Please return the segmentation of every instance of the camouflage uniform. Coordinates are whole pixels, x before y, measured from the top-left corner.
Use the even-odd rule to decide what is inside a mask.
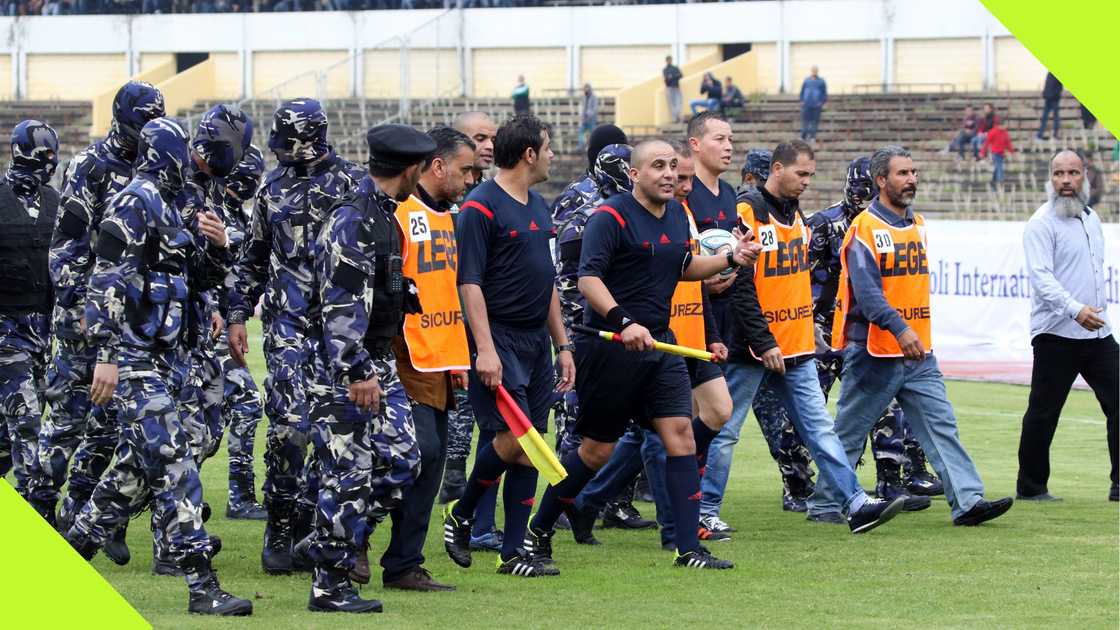
[[[307,522],[317,496],[314,462],[306,465],[308,437],[308,392],[325,379],[319,373],[320,304],[314,269],[314,241],[333,204],[365,177],[362,169],[336,155],[327,142],[327,116],[317,101],[308,98],[284,102],[275,114],[268,146],[279,158],[279,166],[268,173],[257,195],[251,233],[241,251],[230,301],[229,324],[244,324],[262,295],[263,352],[267,368],[265,411],[269,418],[265,456],[266,474],[263,490],[269,514],[265,548],[288,556],[293,527]]]
[[[47,263],[48,248],[59,205],[59,195],[48,183],[58,163],[58,136],[51,127],[35,119],[18,123],[11,135],[12,162],[0,185],[0,284],[0,431],[9,447],[9,456],[16,479],[16,490],[27,499],[29,495],[29,478],[37,465],[38,437],[42,413],[43,367],[50,344],[49,319],[53,298]]]
[[[811,233],[808,255],[814,303],[814,317],[818,332],[826,345],[818,348],[817,363],[822,390],[826,398],[842,370],[842,353],[830,349],[835,301],[841,269],[840,249],[851,222],[877,193],[870,175],[870,160],[864,157],[853,160],[849,166],[844,189],[844,200],[816,213],[806,221]],[[897,485],[900,467],[906,466],[909,471],[911,462],[925,462],[925,455],[917,441],[912,435],[897,401],[892,401],[872,429],[870,436],[872,453],[877,465],[879,486],[891,480]],[[920,464],[923,473],[925,464]]]
[[[177,122],[164,118],[150,122],[142,129],[136,177],[110,204],[100,225],[96,265],[90,278],[85,315],[97,363],[117,364],[120,379],[113,398],[122,427],[116,462],[100,482],[67,533],[67,540],[87,558],[107,541],[112,532],[153,499],[160,521],[158,529],[185,575],[192,593],[207,589],[213,577],[209,569],[210,541],[201,520],[202,488],[178,409],[166,385],[185,339],[184,318],[187,307],[188,285],[193,277],[220,274],[228,263],[228,251],[208,245],[201,250],[186,228],[177,209],[166,201],[182,188],[189,158],[186,133]]]
[[[46,397],[50,412],[40,426],[38,465],[31,481],[32,500],[40,514],[53,513],[62,486],[67,480],[67,467],[72,457],[67,497],[58,515],[64,526],[87,499],[111,460],[118,441],[119,427],[112,406],[90,405],[89,388],[95,358],[93,348],[87,344],[82,324],[89,276],[94,268],[93,250],[104,210],[112,198],[130,182],[140,129],[148,121],[164,114],[163,96],[152,85],[133,81],[123,86],[114,98],[112,127],[106,138],[91,145],[72,159],[63,178],[61,205],[50,253],[50,271],[57,295],[53,316],[54,350],[48,371]]]
[[[399,379],[389,343],[403,320],[403,299],[407,291],[398,265],[394,271],[389,260],[393,250],[387,242],[375,242],[378,233],[397,235],[394,213],[397,204],[367,177],[334,209],[324,225],[317,243],[315,261],[322,307],[322,351],[329,373],[322,389],[316,391],[312,405],[312,436],[322,475],[313,539],[308,553],[315,564],[313,595],[320,598],[350,587],[348,572],[353,569],[359,545],[364,545],[369,533],[401,500],[403,488],[412,483],[419,470],[420,457],[409,402]],[[377,377],[383,393],[379,411],[361,409],[349,400],[349,385]],[[400,240],[396,240],[395,257],[400,260]]]
[[[262,417],[262,400],[257,386],[248,368],[240,365],[229,356],[228,335],[224,330],[216,345],[216,351],[222,363],[224,386],[222,410],[225,424],[228,428],[229,488],[229,505],[233,507],[256,504],[253,464],[254,441],[257,427]],[[232,173],[226,179],[225,217],[232,251],[239,252],[248,234],[249,219],[243,210],[243,204],[254,197],[264,172],[264,159],[260,150],[251,145]],[[228,317],[228,292],[233,289],[234,276],[231,272],[227,277],[219,305],[223,315]]]
[[[609,197],[631,190],[632,186],[628,171],[632,147],[624,144],[610,144],[600,150],[593,167],[584,178],[569,185],[555,200],[551,209],[554,224],[557,230],[554,258],[556,262],[556,283],[563,318],[570,339],[572,323],[581,321],[585,301],[578,288],[578,270],[583,230],[589,217]],[[578,446],[578,438],[572,434],[579,404],[574,390],[557,395],[553,407],[556,430],[556,447],[561,457]]]

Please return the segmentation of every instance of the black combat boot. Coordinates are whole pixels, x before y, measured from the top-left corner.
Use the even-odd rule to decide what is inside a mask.
[[[221,588],[216,574],[211,567],[210,559],[204,555],[193,555],[184,560],[183,569],[197,586],[190,587],[188,612],[194,614],[225,616],[248,616],[252,614],[252,602],[232,595]]]
[[[263,570],[270,575],[287,575],[294,571],[292,557],[294,504],[290,502],[273,501],[268,504],[268,519],[265,527],[261,560]]]
[[[458,463],[454,466],[449,462],[445,470],[443,480],[440,488],[438,500],[440,504],[446,504],[454,500],[461,498],[464,491],[466,483],[465,462]],[[463,468],[459,468],[460,464]]]
[[[944,494],[944,487],[942,482],[934,475],[929,472],[926,466],[926,456],[921,447],[911,449],[906,449],[908,462],[904,467],[906,488],[911,494],[925,496],[936,496]]]
[[[308,610],[315,612],[382,613],[382,603],[378,600],[367,600],[360,597],[357,590],[350,581],[346,570],[333,569],[327,570],[316,567],[308,605]]]
[[[117,565],[123,566],[128,564],[131,558],[129,549],[126,540],[128,521],[126,520],[114,531],[104,545],[103,550],[106,556]]]
[[[931,502],[927,496],[911,495],[903,485],[901,479],[901,469],[898,463],[890,460],[876,460],[877,477],[876,490],[876,495],[880,498],[890,501],[900,497],[904,498],[903,511],[912,512],[930,508]]]

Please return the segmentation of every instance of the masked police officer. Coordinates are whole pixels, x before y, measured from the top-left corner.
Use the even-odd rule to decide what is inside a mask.
[[[398,205],[414,193],[425,158],[437,148],[433,138],[404,125],[379,125],[366,134],[370,150],[369,175],[331,211],[317,242],[315,264],[322,304],[322,351],[329,367],[324,395],[314,397],[311,412],[311,434],[321,471],[321,486],[309,554],[315,566],[308,609],[319,612],[381,612],[380,601],[361,599],[348,577],[371,528],[400,502],[403,488],[412,482],[419,467],[419,456],[408,398],[398,377],[391,342],[400,332],[406,310],[417,311],[418,302],[402,272],[402,247],[394,214]]]
[[[36,465],[46,357],[50,344],[50,313],[53,302],[53,291],[48,269],[49,245],[58,208],[59,196],[49,181],[58,163],[58,136],[50,126],[37,120],[25,120],[16,125],[11,136],[12,161],[0,184],[0,432],[8,435],[17,491],[26,498],[28,494],[29,473]]]

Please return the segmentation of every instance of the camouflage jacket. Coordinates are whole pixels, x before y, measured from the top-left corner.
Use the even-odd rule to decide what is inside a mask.
[[[141,173],[112,201],[99,228],[96,264],[90,277],[85,312],[90,342],[97,347],[97,360],[134,368],[151,364],[153,352],[181,350],[185,333],[184,318],[189,317],[188,288],[191,275],[220,273],[228,255],[225,249],[208,245],[200,246],[187,229],[177,206],[164,199],[151,176]]]
[[[816,324],[822,328],[827,340],[831,339],[831,329],[841,268],[840,251],[843,240],[852,220],[859,211],[847,209],[843,201],[811,215],[806,221],[810,234],[808,257],[814,307],[814,317]]]
[[[89,278],[93,270],[95,257],[92,253],[103,214],[110,200],[128,184],[132,175],[132,156],[110,140],[106,139],[95,143],[76,155],[69,164],[63,178],[59,212],[50,254],[50,273],[55,286],[56,302],[53,318],[56,335],[71,339],[82,339],[80,320],[83,315]]]
[[[565,326],[569,328],[575,322],[581,321],[585,301],[578,288],[578,270],[581,251],[582,233],[590,215],[605,201],[600,186],[592,176],[588,176],[568,186],[554,202],[552,208],[553,222],[557,230],[554,254],[556,273],[556,284]]]
[[[321,161],[307,166],[279,166],[268,173],[258,193],[254,211],[251,232],[242,247],[235,274],[234,289],[230,294],[229,321],[242,324],[251,315],[258,300],[264,295],[263,316],[267,334],[289,338],[302,335],[310,325],[318,321],[320,307],[314,272],[315,241],[332,205],[365,177],[365,172],[357,166],[331,153]]]
[[[192,350],[197,340],[202,348],[210,349],[213,344],[209,332],[211,313],[219,309],[219,294],[227,276],[231,273],[234,259],[234,236],[228,222],[226,230],[229,244],[226,248],[208,248],[206,238],[198,228],[198,215],[203,212],[212,212],[225,222],[225,201],[226,193],[221,179],[210,177],[196,168],[192,163],[190,173],[183,189],[175,200],[184,226],[188,229],[195,249],[212,251],[217,266],[196,270],[190,279],[189,290],[189,302],[190,314],[188,318],[190,329],[186,331]],[[240,240],[244,240],[243,233]]]

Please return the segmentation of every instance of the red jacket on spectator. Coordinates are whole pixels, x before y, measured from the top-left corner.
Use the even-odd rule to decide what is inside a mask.
[[[997,123],[988,131],[987,136],[983,145],[982,152],[985,156],[990,153],[1002,155],[1014,151],[1009,133]]]

